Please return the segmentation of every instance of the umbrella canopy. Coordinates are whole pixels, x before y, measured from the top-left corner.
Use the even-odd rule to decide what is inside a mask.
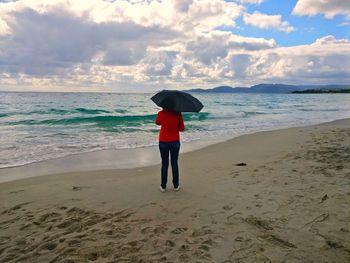
[[[162,90],[153,96],[151,99],[155,104],[163,108],[176,112],[199,112],[203,107],[203,105],[198,99],[187,93],[182,91],[172,90]]]

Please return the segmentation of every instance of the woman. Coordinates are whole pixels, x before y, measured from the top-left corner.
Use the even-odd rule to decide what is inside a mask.
[[[174,191],[178,191],[180,188],[179,182],[178,159],[180,147],[180,136],[179,132],[184,131],[184,124],[181,112],[179,113],[173,112],[163,108],[163,111],[158,112],[156,120],[156,124],[161,126],[159,137],[159,147],[162,161],[161,174],[161,180],[160,191],[165,192],[167,184],[167,177],[169,162],[169,152],[170,155],[172,170]]]

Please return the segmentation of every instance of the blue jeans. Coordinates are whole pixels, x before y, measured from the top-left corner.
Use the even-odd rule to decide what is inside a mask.
[[[167,180],[169,161],[169,152],[170,154],[171,163],[173,179],[173,184],[175,188],[179,186],[179,178],[178,163],[178,159],[180,147],[180,143],[179,141],[175,141],[173,142],[159,142],[159,147],[162,161],[161,174],[161,184],[162,188],[166,188],[167,184]]]

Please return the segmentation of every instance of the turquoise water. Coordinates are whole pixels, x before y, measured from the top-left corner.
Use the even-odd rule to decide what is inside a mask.
[[[154,94],[122,94],[90,93],[38,93],[0,92],[0,168],[16,166],[78,153],[108,149],[123,149],[152,146],[157,144],[158,128],[154,123],[156,114],[159,109],[149,98]],[[350,94],[194,94],[205,105],[201,113],[184,113],[186,129],[182,136],[182,141],[190,141],[225,136],[233,136],[264,130],[269,130],[287,127],[308,125],[350,117]]]

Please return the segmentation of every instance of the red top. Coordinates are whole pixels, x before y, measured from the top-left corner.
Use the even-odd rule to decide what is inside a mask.
[[[171,112],[164,109],[158,113],[156,120],[156,125],[161,125],[161,127],[159,135],[159,141],[162,142],[166,142],[179,141],[180,137],[179,130],[180,132],[184,131],[184,122],[181,113]]]

